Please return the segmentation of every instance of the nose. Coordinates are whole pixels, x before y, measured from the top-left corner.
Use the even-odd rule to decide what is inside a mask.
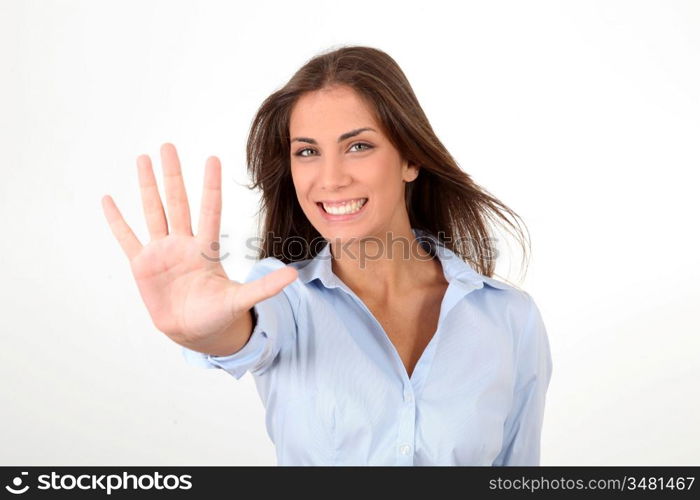
[[[334,191],[351,183],[351,176],[347,173],[342,161],[338,158],[330,156],[326,156],[320,167],[319,182],[320,188],[324,191]]]

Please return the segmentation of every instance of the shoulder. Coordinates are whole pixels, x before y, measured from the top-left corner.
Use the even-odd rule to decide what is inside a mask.
[[[490,314],[496,316],[505,322],[514,336],[517,343],[526,334],[526,330],[532,326],[533,322],[538,323],[541,319],[538,308],[532,295],[525,290],[513,284],[477,273],[479,279],[483,282],[483,286],[477,291],[483,306]]]
[[[509,306],[519,308],[525,315],[529,314],[531,308],[534,303],[532,296],[528,292],[514,284],[504,282],[504,281],[477,273],[478,278],[483,282],[483,289],[495,299],[508,304]]]
[[[492,293],[490,297],[499,296],[501,300],[497,308],[508,321],[513,337],[513,344],[521,363],[529,364],[532,372],[541,371],[549,377],[552,371],[552,363],[547,330],[541,311],[532,295],[526,291],[516,286],[507,284],[499,280],[483,276],[484,288],[489,288]]]

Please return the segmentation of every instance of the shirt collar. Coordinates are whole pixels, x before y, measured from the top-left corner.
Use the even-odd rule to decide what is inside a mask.
[[[412,228],[413,235],[421,241],[428,243],[433,248],[442,265],[446,280],[451,284],[459,288],[465,293],[482,288],[484,283],[491,284],[491,280],[477,272],[466,262],[442,243],[433,235],[422,229]],[[330,246],[327,242],[314,258],[302,261],[302,265],[297,268],[299,279],[306,284],[318,278],[326,288],[346,287],[332,271]]]

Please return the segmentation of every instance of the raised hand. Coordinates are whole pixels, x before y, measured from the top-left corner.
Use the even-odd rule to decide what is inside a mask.
[[[179,161],[174,145],[165,142],[160,149],[168,211],[167,219],[161,202],[150,159],[146,154],[137,158],[138,176],[144,211],[151,241],[144,247],[123,218],[110,195],[102,196],[102,207],[112,232],[127,256],[141,296],[156,327],[174,341],[190,348],[230,345],[232,351],[242,347],[249,337],[252,324],[250,309],[257,303],[278,293],[297,278],[297,270],[290,266],[274,271],[259,279],[248,283],[239,283],[228,278],[220,262],[219,253],[219,237],[221,214],[221,166],[217,156],[208,157],[205,167],[203,194],[197,236],[192,233],[189,207]]]

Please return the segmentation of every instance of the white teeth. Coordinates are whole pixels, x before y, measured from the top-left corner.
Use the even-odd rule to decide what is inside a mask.
[[[325,211],[331,214],[338,215],[351,214],[359,211],[361,207],[365,204],[367,200],[366,198],[363,198],[359,200],[354,200],[350,202],[340,205],[331,206],[324,203],[322,204]]]

